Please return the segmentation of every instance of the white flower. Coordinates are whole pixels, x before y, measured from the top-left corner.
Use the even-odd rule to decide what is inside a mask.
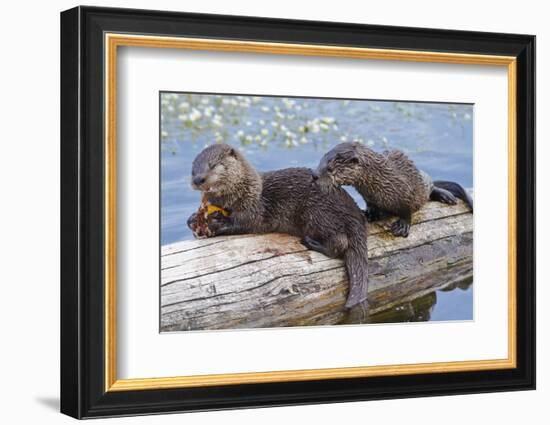
[[[219,127],[223,126],[222,118],[220,115],[216,114],[213,118],[212,121],[212,125]]]
[[[183,111],[188,110],[190,106],[191,105],[187,102],[183,102],[179,104],[179,109]]]
[[[189,115],[189,120],[193,122],[199,120],[202,116],[202,114],[198,109],[194,108],[193,109]]]
[[[296,102],[294,100],[286,98],[283,98],[282,101],[286,107],[288,109],[292,109]]]
[[[261,107],[261,110],[264,112],[269,112],[270,110],[270,108],[266,106],[262,106],[264,107]]]
[[[261,135],[266,136],[270,133],[269,132],[268,129],[264,128],[261,131]]]

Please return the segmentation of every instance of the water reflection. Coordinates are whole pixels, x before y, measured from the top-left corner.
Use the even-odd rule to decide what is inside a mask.
[[[357,317],[353,316],[346,318],[343,323],[349,324],[361,322],[366,323],[390,323],[413,322],[421,322],[433,320],[473,320],[472,295],[472,287],[473,279],[453,284],[408,302],[400,304],[389,309],[366,317],[366,319],[359,321]]]

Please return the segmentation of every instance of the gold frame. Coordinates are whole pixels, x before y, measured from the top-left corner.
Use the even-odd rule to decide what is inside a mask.
[[[515,368],[517,363],[516,350],[516,241],[517,237],[516,220],[516,58],[509,56],[501,56],[349,47],[225,40],[185,38],[105,33],[105,40],[105,141],[105,331],[105,391],[123,391],[261,383],[379,376],[490,370]],[[508,192],[508,357],[504,359],[391,365],[261,372],[186,376],[134,379],[117,379],[116,368],[116,217],[116,136],[117,50],[120,46],[242,52],[270,54],[341,57],[346,58],[504,66],[508,68]]]

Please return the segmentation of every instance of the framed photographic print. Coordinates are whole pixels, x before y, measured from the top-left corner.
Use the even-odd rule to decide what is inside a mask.
[[[118,9],[79,7],[61,13],[61,182],[62,198],[61,365],[61,412],[79,418],[530,389],[535,387],[535,267],[534,36]]]

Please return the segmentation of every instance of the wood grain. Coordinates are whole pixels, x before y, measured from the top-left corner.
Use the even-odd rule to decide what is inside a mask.
[[[366,319],[362,307],[351,312],[343,308],[348,289],[346,272],[341,259],[332,259],[304,247],[297,238],[282,234],[265,234],[218,237],[208,239],[185,241],[164,246],[161,253],[161,331],[167,331],[319,325],[343,323],[359,323]],[[392,219],[369,225],[369,314],[376,313],[427,294],[436,289],[467,280],[472,278],[472,260],[473,216],[462,202],[454,207],[432,202],[413,216],[413,224],[408,238],[393,237],[388,231]]]

